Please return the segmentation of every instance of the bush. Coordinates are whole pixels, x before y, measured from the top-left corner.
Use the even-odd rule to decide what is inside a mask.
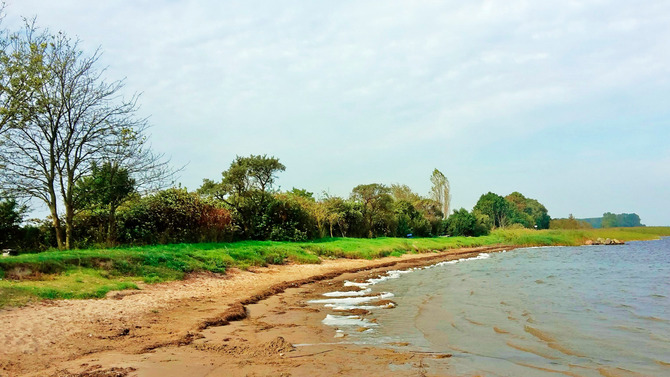
[[[452,236],[480,236],[489,234],[492,224],[488,216],[477,212],[471,213],[462,208],[459,210],[454,210],[454,213],[447,219],[446,224],[447,233]]]
[[[214,241],[229,241],[232,237],[232,219],[229,211],[199,198],[196,194],[190,193],[186,189],[171,188],[140,199],[120,209],[119,223],[118,230],[120,241],[127,244],[157,244]]]
[[[80,248],[88,247],[105,243],[106,239],[107,222],[106,222],[108,215],[106,210],[86,210],[77,214],[74,219],[74,228],[73,237],[75,241],[75,247]]]
[[[476,231],[477,220],[475,216],[463,208],[459,210],[454,210],[453,214],[447,219],[447,233],[452,236],[474,236]]]
[[[549,229],[591,229],[594,227],[586,221],[579,220],[574,218],[572,214],[570,214],[569,218],[565,219],[551,219],[549,226]]]
[[[309,213],[307,208],[304,208],[298,200],[291,195],[279,195],[270,203],[267,213],[268,213],[270,232],[269,239],[276,241],[303,241],[316,238],[319,233],[315,218]]]
[[[15,248],[17,241],[20,237],[20,224],[22,221],[26,208],[18,204],[18,202],[13,198],[0,196],[0,249],[9,248]]]
[[[15,245],[15,246],[19,253],[34,253],[44,251],[51,248],[56,247],[55,232],[52,226],[45,222],[40,223],[42,224],[34,225],[26,225],[19,230]]]

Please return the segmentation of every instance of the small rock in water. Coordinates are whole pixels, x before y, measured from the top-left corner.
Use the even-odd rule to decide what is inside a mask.
[[[622,245],[626,243],[617,239],[612,239],[608,238],[604,239],[602,238],[598,238],[594,241],[589,240],[584,244],[591,245]]]

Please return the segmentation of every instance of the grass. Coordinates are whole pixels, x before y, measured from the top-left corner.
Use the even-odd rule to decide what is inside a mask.
[[[45,299],[75,299],[104,297],[109,290],[137,289],[138,282],[153,283],[182,279],[187,273],[202,271],[221,273],[232,267],[244,269],[254,266],[293,263],[303,264],[320,263],[322,259],[333,258],[372,259],[389,256],[399,256],[406,253],[421,253],[459,248],[490,245],[553,246],[562,245],[569,246],[582,245],[587,239],[614,238],[627,241],[656,239],[660,236],[670,236],[670,227],[641,227],[636,228],[587,229],[581,230],[553,230],[503,229],[493,231],[490,235],[479,237],[417,238],[413,239],[391,238],[364,239],[342,238],[332,238],[300,243],[264,241],[248,241],[229,243],[178,244],[120,248],[53,251],[0,258],[0,306],[19,306],[34,300]]]
[[[0,280],[0,306],[20,306],[37,299],[79,299],[104,297],[111,290],[137,289],[136,280],[131,277],[120,277],[112,279],[102,270],[87,268],[74,268],[57,275],[41,275],[39,279],[25,280]]]

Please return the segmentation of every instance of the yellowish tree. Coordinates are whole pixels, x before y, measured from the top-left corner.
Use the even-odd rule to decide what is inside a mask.
[[[440,209],[442,212],[445,219],[449,216],[451,196],[450,189],[450,185],[449,181],[444,174],[437,169],[434,169],[430,179],[432,184],[430,195],[431,198],[440,204]]]

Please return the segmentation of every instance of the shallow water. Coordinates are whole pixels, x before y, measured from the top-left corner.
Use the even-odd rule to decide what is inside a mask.
[[[408,342],[413,349],[454,354],[445,373],[456,375],[482,374],[488,376],[557,376],[556,372],[580,376],[625,376],[629,375],[670,376],[670,237],[657,241],[633,242],[620,246],[560,247],[519,249],[505,253],[496,253],[458,262],[447,262],[428,268],[397,272],[359,286],[372,290],[370,294],[391,294],[398,306],[394,309],[377,309],[365,320],[376,319],[376,323],[361,333],[355,327],[362,325],[350,318],[355,326],[344,325],[331,315],[328,322],[348,333],[350,341],[369,344]],[[369,304],[352,298],[349,307]]]

